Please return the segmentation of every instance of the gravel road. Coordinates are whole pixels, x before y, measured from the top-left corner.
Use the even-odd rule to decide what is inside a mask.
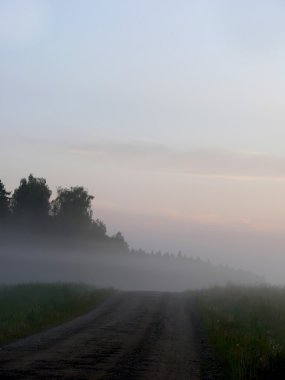
[[[137,292],[118,292],[91,312],[72,321],[0,348],[0,379],[42,379],[74,379],[78,380],[93,379],[113,380],[144,379],[148,380],[187,379],[195,380],[201,378],[199,350],[195,337],[191,314],[191,303],[187,294],[179,293]]]

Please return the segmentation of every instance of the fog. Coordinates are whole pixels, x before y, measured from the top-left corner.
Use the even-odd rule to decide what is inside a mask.
[[[197,289],[217,285],[224,285],[228,283],[249,284],[263,283],[264,279],[246,271],[234,270],[224,266],[214,266],[209,262],[196,259],[183,257],[180,253],[178,257],[173,255],[149,254],[139,250],[122,251],[118,246],[105,243],[91,242],[87,240],[68,238],[39,236],[39,235],[17,233],[14,237],[10,234],[1,239],[0,259],[1,263],[0,270],[1,283],[8,284],[27,282],[83,282],[95,285],[99,287],[112,287],[123,290],[141,290],[182,291],[188,289]]]
[[[285,248],[285,239],[283,233],[273,232],[266,232],[249,230],[245,228],[237,230],[229,228],[221,227],[198,226],[193,224],[188,224],[187,228],[180,227],[179,232],[175,233],[174,229],[178,227],[171,223],[164,223],[162,231],[147,229],[136,231],[136,224],[132,227],[126,225],[127,239],[134,244],[138,244],[147,250],[158,250],[174,252],[181,250],[186,256],[199,257],[203,260],[210,260],[212,263],[220,265],[227,265],[234,268],[240,268],[264,276],[267,282],[272,284],[285,285],[285,278],[284,274],[285,260],[284,254]]]

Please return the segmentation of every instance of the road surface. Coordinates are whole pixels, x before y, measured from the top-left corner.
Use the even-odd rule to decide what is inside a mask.
[[[199,351],[195,336],[191,314],[191,303],[187,294],[179,293],[137,292],[118,292],[88,314],[77,319],[41,333],[29,337],[7,346],[0,347],[0,379],[30,379],[65,379],[88,380],[94,379],[111,380],[146,379],[164,380],[201,379],[201,361],[199,357]]]

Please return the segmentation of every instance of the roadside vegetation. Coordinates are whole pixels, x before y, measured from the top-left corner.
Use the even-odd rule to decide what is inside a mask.
[[[24,284],[9,286],[0,286],[0,344],[4,344],[71,319],[87,312],[107,297],[111,293],[111,289],[96,289],[95,287],[81,284],[59,284]]]
[[[243,379],[272,379],[276,380],[285,378],[285,288],[263,286],[255,287],[245,287],[229,286],[224,288],[215,288],[194,292],[194,297],[202,323],[205,328],[210,346],[212,347],[224,371],[224,379],[230,380]]]

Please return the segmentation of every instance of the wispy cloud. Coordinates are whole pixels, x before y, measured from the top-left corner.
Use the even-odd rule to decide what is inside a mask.
[[[185,150],[173,148],[165,145],[147,141],[119,142],[110,141],[106,142],[84,144],[68,148],[70,153],[96,160],[96,162],[106,163],[106,162],[129,167],[134,167],[138,170],[165,171],[170,172],[182,173],[199,176],[208,176],[232,179],[247,180],[265,179],[285,180],[285,157],[268,155],[260,153],[250,152],[241,152],[225,150],[209,149],[194,149]]]

